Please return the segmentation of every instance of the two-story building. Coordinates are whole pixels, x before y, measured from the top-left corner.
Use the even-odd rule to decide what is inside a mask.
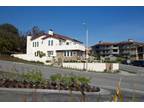
[[[119,48],[117,43],[107,42],[98,41],[100,42],[90,48],[92,48],[92,55],[98,56],[105,59],[109,59],[110,58],[111,59],[115,59],[115,56],[116,58],[119,54]]]
[[[73,61],[80,60],[85,58],[85,47],[82,42],[79,41],[75,39],[69,37],[54,33],[52,30],[49,30],[48,34],[46,34],[42,36],[32,37],[34,36],[27,36],[27,44],[26,53],[25,57],[23,56],[23,59],[26,58],[26,60],[33,61],[40,61],[44,62],[49,61],[56,60],[60,59],[64,61]],[[17,57],[22,58],[22,57],[16,56],[14,57]]]
[[[117,56],[122,57],[123,57],[127,59],[136,60],[144,60],[144,43],[142,42],[137,42],[131,39],[128,39],[128,41],[116,42],[100,42],[92,46],[92,52],[94,56],[94,54],[105,58],[119,57]]]

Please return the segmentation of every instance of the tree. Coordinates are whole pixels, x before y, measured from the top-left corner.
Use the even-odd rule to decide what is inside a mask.
[[[17,28],[11,24],[5,23],[7,24],[4,24],[0,25],[0,30],[7,32],[9,32],[18,36],[19,34],[19,32]]]
[[[24,33],[19,32],[19,31],[14,25],[6,23],[7,24],[4,24],[0,25],[0,54],[10,54],[19,52],[24,53],[26,52],[26,36],[30,35],[35,37],[45,34],[44,31],[40,30],[37,26],[34,26],[31,30],[31,31]]]
[[[40,30],[38,26],[34,26],[31,31],[31,35],[33,36],[37,36],[44,35],[46,33],[42,30]]]
[[[21,32],[19,33],[20,37],[20,52],[25,53],[26,53],[26,46],[27,40],[28,32],[24,33],[26,32]]]
[[[7,53],[5,54],[10,53],[11,53],[19,51],[20,47],[19,49],[20,44],[20,40],[19,33],[18,29],[14,26],[10,24],[6,24],[8,23],[0,25],[0,53]]]

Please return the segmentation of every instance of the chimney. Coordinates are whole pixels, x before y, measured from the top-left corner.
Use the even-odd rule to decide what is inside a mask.
[[[134,40],[132,39],[128,39],[128,42],[134,42]]]
[[[51,28],[48,32],[49,35],[53,35],[54,34],[52,29]]]

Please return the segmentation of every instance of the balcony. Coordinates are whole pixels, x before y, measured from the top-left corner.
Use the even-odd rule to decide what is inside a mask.
[[[85,47],[86,46],[77,44],[75,45],[65,45],[59,46],[58,45],[57,50],[80,50],[85,51]]]
[[[119,54],[119,52],[112,52],[112,54]]]

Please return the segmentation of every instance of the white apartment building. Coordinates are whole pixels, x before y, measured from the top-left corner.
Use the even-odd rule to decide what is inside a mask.
[[[13,55],[13,56],[30,61],[38,61],[45,62],[55,60],[62,59],[63,61],[67,61],[80,60],[84,58],[85,56],[85,47],[82,42],[79,41],[75,39],[73,39],[69,37],[57,34],[56,34],[51,30],[49,30],[48,34],[46,34],[42,36],[35,37],[31,36],[27,36],[27,43],[26,54],[17,54]]]

